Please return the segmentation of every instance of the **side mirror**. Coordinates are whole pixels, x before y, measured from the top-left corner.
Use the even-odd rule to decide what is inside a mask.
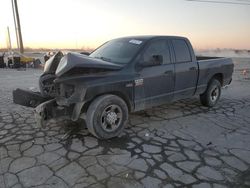
[[[141,63],[141,66],[144,67],[156,66],[164,64],[163,63],[163,56],[161,55],[152,55],[149,61]]]
[[[154,55],[153,54],[152,59],[155,65],[162,65],[163,63],[163,56],[161,55]]]

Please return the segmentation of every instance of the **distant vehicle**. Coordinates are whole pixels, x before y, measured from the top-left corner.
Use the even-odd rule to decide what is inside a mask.
[[[14,52],[14,57],[20,57],[20,63],[24,65],[24,64],[31,63],[35,60],[33,57],[29,57],[23,54],[16,52]]]
[[[35,59],[31,57],[23,56],[25,55],[20,55],[20,60],[21,64],[23,64],[32,63]]]
[[[0,53],[0,68],[5,68],[6,66],[5,62],[4,61],[4,57],[5,53]]]
[[[23,54],[16,52],[10,52],[7,57],[8,57],[8,67],[13,68],[25,67],[33,63],[36,59],[32,57],[27,56]]]
[[[200,95],[200,100],[202,104],[209,107],[213,107],[219,100],[221,93],[221,87],[231,83],[233,70],[234,66],[232,60],[228,58],[208,57],[196,57],[189,40],[183,37],[165,36],[137,36],[116,39],[109,41],[98,48],[88,56],[77,53],[68,53],[66,56],[59,52],[47,61],[43,73],[40,78],[40,87],[41,93],[35,93],[18,89],[13,92],[14,103],[23,105],[36,107],[36,117],[40,125],[45,125],[50,118],[61,117],[65,116],[74,121],[81,119],[85,120],[89,131],[95,136],[101,139],[107,139],[118,136],[122,131],[128,119],[128,113],[145,109],[182,99],[191,97],[195,95]]]

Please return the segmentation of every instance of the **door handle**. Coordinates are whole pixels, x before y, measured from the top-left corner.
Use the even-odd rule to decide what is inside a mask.
[[[164,75],[165,74],[167,74],[168,75],[172,73],[172,71],[165,71]]]
[[[190,67],[189,70],[196,70],[196,67]]]

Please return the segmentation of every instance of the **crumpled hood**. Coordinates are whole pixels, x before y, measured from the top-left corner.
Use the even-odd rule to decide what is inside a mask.
[[[74,68],[80,69],[84,68],[88,69],[101,69],[114,70],[118,70],[122,68],[122,66],[114,63],[108,62],[98,59],[87,56],[82,54],[71,52],[70,52],[61,59],[55,73],[57,77],[59,77]]]

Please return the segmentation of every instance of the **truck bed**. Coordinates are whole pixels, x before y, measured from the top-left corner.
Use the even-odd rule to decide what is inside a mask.
[[[221,85],[224,86],[230,83],[231,81],[233,70],[234,65],[233,64],[232,60],[230,58],[218,57],[213,57],[199,56],[197,57],[197,61],[199,68],[199,74],[197,88],[197,94],[203,93],[205,90],[209,81],[212,77],[214,75],[218,75],[220,78],[221,76]]]
[[[204,56],[196,56],[197,61],[208,60],[217,59],[222,58],[224,57],[218,57]]]

